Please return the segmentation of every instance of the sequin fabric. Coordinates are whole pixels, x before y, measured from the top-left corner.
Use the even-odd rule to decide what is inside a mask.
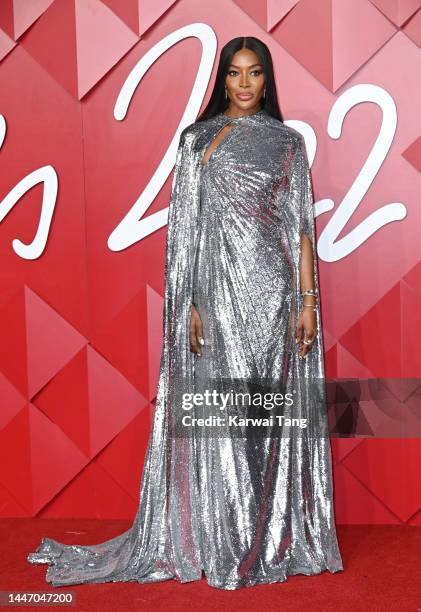
[[[298,132],[262,111],[235,119],[221,113],[205,121],[191,124],[181,132],[171,191],[167,232],[162,350],[155,413],[142,475],[139,507],[131,528],[113,539],[94,545],[69,545],[45,537],[27,559],[31,563],[48,563],[46,580],[54,586],[101,582],[135,581],[142,583],[175,579],[184,582],[201,580],[203,571],[210,586],[225,589],[285,581],[289,575],[341,571],[343,567],[336,536],[333,506],[331,460],[324,385],[311,383],[324,380],[323,341],[319,309],[317,313],[318,335],[306,359],[299,359],[294,340],[296,322],[302,308],[299,282],[302,233],[309,237],[316,252],[312,187],[304,140]],[[181,415],[180,394],[201,388],[204,380],[257,377],[281,377],[295,394],[290,416],[305,417],[309,425],[304,429],[290,428],[278,436],[231,436],[228,428],[223,435],[201,435],[197,428],[189,428],[186,435],[175,434]],[[196,305],[203,323],[205,345],[200,358],[189,350],[189,326],[192,300]],[[226,124],[234,124],[214,150],[206,164],[202,163],[205,151]],[[319,289],[317,260],[314,256],[315,289]]]

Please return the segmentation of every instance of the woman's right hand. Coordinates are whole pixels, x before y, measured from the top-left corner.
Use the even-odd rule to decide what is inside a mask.
[[[202,321],[198,312],[194,304],[192,304],[189,331],[190,351],[195,353],[199,356],[201,356],[201,350],[200,346],[204,344],[203,333],[203,326]]]

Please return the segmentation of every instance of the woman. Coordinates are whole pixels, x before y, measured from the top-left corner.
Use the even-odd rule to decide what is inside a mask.
[[[28,562],[50,564],[45,578],[55,586],[81,583],[129,581],[148,582],[175,578],[182,582],[200,580],[203,571],[210,586],[227,589],[286,580],[290,574],[317,574],[327,569],[333,573],[343,569],[336,537],[332,497],[331,459],[327,425],[321,333],[318,302],[318,281],[311,181],[303,136],[281,121],[269,48],[257,39],[239,37],[229,42],[222,50],[214,91],[202,116],[181,132],[169,209],[165,273],[164,334],[155,415],[142,477],[139,508],[132,528],[115,538],[92,546],[66,545],[45,537]],[[260,391],[259,399],[274,391],[291,401],[244,407],[231,392],[229,401],[203,404],[186,401],[207,390],[221,392],[232,390]]]

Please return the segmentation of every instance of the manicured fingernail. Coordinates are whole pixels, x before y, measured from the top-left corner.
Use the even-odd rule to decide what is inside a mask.
[[[199,339],[200,344],[204,345],[204,340],[201,336]]]

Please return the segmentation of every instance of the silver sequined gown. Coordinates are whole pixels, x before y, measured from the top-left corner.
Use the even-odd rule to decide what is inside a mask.
[[[263,111],[233,120],[222,113],[210,119],[187,126],[180,135],[168,217],[163,328],[164,334],[155,415],[142,477],[139,508],[131,528],[114,539],[88,546],[64,544],[46,537],[27,558],[30,563],[49,563],[46,580],[55,586],[84,583],[129,581],[150,582],[175,578],[182,582],[200,580],[203,571],[210,586],[228,589],[286,580],[288,575],[343,570],[336,537],[332,495],[332,480],[324,385],[323,340],[318,310],[318,335],[306,359],[300,360],[294,342],[295,325],[302,307],[299,282],[301,234],[308,235],[316,252],[311,181],[303,136]],[[282,409],[285,417],[306,419],[306,428],[283,426],[264,435],[258,427],[229,427],[224,423],[214,430],[198,425],[180,426],[186,414],[198,417],[208,414],[201,408],[186,410],[181,404],[181,394],[201,391],[221,381],[282,380],[284,391],[294,393],[294,403]],[[200,357],[190,352],[188,331],[192,300],[196,305],[203,323],[205,344]],[[203,166],[203,155],[220,130],[231,120],[234,124]],[[319,289],[316,257],[314,261],[315,289]]]

